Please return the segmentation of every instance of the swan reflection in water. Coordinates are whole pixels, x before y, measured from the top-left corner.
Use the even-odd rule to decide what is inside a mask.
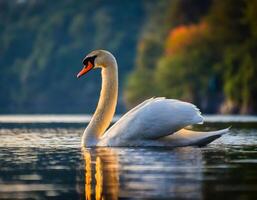
[[[97,148],[91,149],[83,148],[82,150],[84,161],[84,176],[83,199],[90,200],[116,200],[120,198],[153,198],[160,199],[169,197],[176,198],[202,199],[202,185],[201,181],[203,176],[202,173],[203,166],[201,149],[188,147],[186,148],[180,148],[168,151],[163,149],[150,149],[108,148]]]
[[[118,199],[119,182],[118,177],[119,179],[118,172],[118,164],[116,152],[111,149],[105,148],[90,149],[82,148],[85,164],[84,163],[85,169],[85,200],[102,200],[107,199],[113,200]]]

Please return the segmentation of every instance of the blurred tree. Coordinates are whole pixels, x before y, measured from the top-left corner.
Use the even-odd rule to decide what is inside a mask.
[[[145,79],[141,80],[136,79],[142,79],[142,75],[144,70],[146,71],[148,77],[154,77],[155,69],[159,62],[159,58],[163,55],[165,48],[166,37],[167,37],[171,29],[175,27],[180,24],[187,24],[199,22],[200,17],[207,13],[208,7],[210,3],[210,0],[172,0],[174,1],[166,0],[163,1],[154,1],[150,3],[145,4],[147,12],[146,18],[147,20],[144,24],[140,40],[138,44],[137,52],[137,56],[135,70],[129,75],[127,83],[125,87],[125,101],[127,106],[130,107],[136,105],[139,101],[147,98],[150,96],[156,96],[162,94],[156,87],[160,84],[153,78],[151,80],[152,87],[149,87],[149,80]],[[139,90],[145,92],[138,92],[135,88]]]
[[[10,0],[12,1],[0,0],[0,67],[0,89],[1,93],[0,104],[0,113],[21,112],[29,113],[34,112],[46,113],[53,112],[93,112],[99,94],[100,80],[99,74],[92,73],[87,77],[88,81],[84,82],[76,80],[76,75],[82,66],[81,62],[86,53],[96,48],[107,49],[113,52],[118,59],[121,85],[123,85],[124,74],[128,72],[134,62],[135,52],[137,42],[142,23],[145,15],[144,4],[143,0],[132,2],[127,0],[123,1],[116,0],[108,1],[100,0],[96,1],[92,0],[86,1],[82,0],[72,1],[74,0],[53,1],[49,0],[41,1],[30,0],[22,1]],[[119,104],[118,111],[121,111],[123,105]]]
[[[206,94],[212,95],[218,95],[220,92],[218,86],[212,81],[218,78],[218,73],[213,67],[217,61],[217,58],[215,50],[214,45],[209,38],[209,26],[204,22],[195,25],[179,26],[171,31],[166,42],[166,48],[164,56],[161,58],[155,73],[159,88],[163,95],[172,98],[176,98],[195,103],[204,110],[210,112],[214,111],[206,104],[209,100]]]
[[[255,75],[257,72],[257,53],[256,26],[257,17],[256,12],[257,6],[257,1],[241,0],[234,1],[232,0],[225,1],[219,0],[214,2],[207,18],[212,28],[212,39],[219,48],[222,56],[218,64],[220,72],[223,74],[224,90],[226,100],[222,107],[222,112],[257,113],[257,107],[255,99],[257,98],[257,79]]]
[[[129,104],[126,104],[127,107],[131,107],[135,105],[134,104],[130,105],[129,102],[134,102],[132,103],[138,104],[145,100],[145,96],[147,98],[154,96],[152,95],[157,93],[154,79],[153,75],[154,75],[151,70],[152,69],[145,68],[147,69],[140,69],[139,67],[139,69],[128,77],[127,85],[126,86],[128,91],[133,91],[133,93],[131,92],[126,92],[125,90],[124,96],[128,103]]]
[[[127,101],[130,106],[135,104],[138,99],[143,99],[149,96],[154,92],[157,95],[163,95],[172,98],[178,98],[190,101],[196,104],[206,112],[211,113],[220,111],[227,113],[257,113],[257,104],[255,100],[257,96],[257,79],[255,75],[257,71],[257,54],[257,30],[256,26],[257,16],[256,12],[257,6],[257,1],[245,0],[235,0],[198,1],[198,5],[193,1],[163,1],[161,5],[152,11],[153,15],[148,25],[144,28],[142,36],[138,46],[138,53],[136,69],[129,77],[128,84],[126,91],[127,95]],[[146,68],[150,68],[151,78],[151,82],[155,86],[148,89],[149,81],[141,82],[137,80]],[[144,91],[139,93],[136,91]]]
[[[124,94],[125,101],[127,108],[132,107],[139,103],[145,99],[156,95],[155,85],[153,77],[154,76],[153,72],[159,57],[163,50],[163,42],[162,38],[167,33],[164,26],[166,7],[169,1],[165,0],[166,1],[153,1],[149,3],[144,3],[147,15],[146,14],[146,19],[148,19],[143,26],[143,30],[141,34],[141,38],[138,44],[136,62],[135,61],[136,69],[130,74],[129,74],[125,85]],[[162,12],[162,15],[159,14]]]
[[[48,0],[42,1],[28,0],[24,1],[12,0],[0,0],[0,96],[0,113],[21,112],[92,112],[98,98],[99,84],[100,78],[98,73],[91,73],[87,82],[76,81],[75,75],[81,67],[81,61],[85,53],[97,48],[103,48],[112,51],[118,60],[121,88],[126,79],[124,96],[126,104],[130,107],[149,97],[163,95],[173,98],[178,98],[194,102],[206,112],[218,112],[221,104],[221,112],[257,113],[257,81],[256,77],[257,71],[257,0],[176,0],[148,1],[144,0],[132,1],[127,0],[123,1],[116,0],[108,1],[100,0],[94,1],[72,0],[54,1]],[[136,69],[125,78],[134,64]],[[122,106],[120,103],[117,111],[121,111]]]

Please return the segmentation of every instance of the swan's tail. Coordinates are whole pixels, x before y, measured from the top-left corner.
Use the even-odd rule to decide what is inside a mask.
[[[210,143],[221,136],[226,133],[230,130],[230,127],[228,128],[216,131],[202,132],[195,131],[184,129],[181,130],[172,135],[168,136],[170,145],[174,144],[174,146],[204,146]]]

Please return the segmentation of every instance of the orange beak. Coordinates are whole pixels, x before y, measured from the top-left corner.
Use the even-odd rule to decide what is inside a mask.
[[[94,66],[91,62],[87,62],[89,63],[77,74],[77,78],[78,78],[85,74],[93,68]]]

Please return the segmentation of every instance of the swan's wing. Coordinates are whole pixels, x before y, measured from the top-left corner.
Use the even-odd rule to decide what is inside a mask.
[[[202,132],[189,130],[185,129],[182,129],[172,135],[167,136],[160,139],[161,143],[159,144],[166,146],[176,147],[183,146],[204,146],[210,143],[228,132],[230,128],[226,128],[221,130],[213,131]]]
[[[184,102],[177,100],[161,98],[153,98],[145,101],[127,113],[119,120],[103,135],[102,140],[115,140],[124,141],[136,139],[136,140],[145,139],[154,139],[163,137],[171,134],[179,130],[184,127],[189,125],[204,122],[200,112],[198,108],[192,104]]]

